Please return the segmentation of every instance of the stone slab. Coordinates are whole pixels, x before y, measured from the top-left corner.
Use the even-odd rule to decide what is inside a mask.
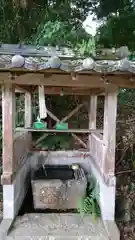
[[[37,238],[33,238],[38,236],[37,240],[50,239],[64,240],[69,239],[90,239],[95,240],[93,239],[107,240],[109,239],[103,223],[101,219],[99,218],[95,220],[92,216],[87,216],[83,218],[80,217],[80,214],[74,214],[68,213],[64,214],[55,214],[51,213],[53,214],[26,214],[22,216],[16,218],[16,220],[13,225],[13,227],[10,232],[8,237],[13,237],[13,239],[24,240],[31,239],[35,239]]]

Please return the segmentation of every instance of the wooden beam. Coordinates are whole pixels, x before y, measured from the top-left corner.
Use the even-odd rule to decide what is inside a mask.
[[[90,95],[90,105],[89,120],[89,128],[95,128],[96,130],[96,124],[97,110],[97,96],[96,95],[92,95],[91,97]]]
[[[14,171],[14,157],[13,148],[14,138],[15,120],[15,89],[13,85],[11,84],[3,84],[2,89],[2,120],[3,128],[2,132],[3,132],[2,136],[3,144],[3,155],[2,153],[3,161],[3,174],[1,178],[2,184],[5,175],[12,175]]]
[[[27,93],[29,92],[25,93],[25,128],[31,127],[32,121],[32,98],[31,93]]]
[[[84,105],[84,103],[83,103],[81,104],[80,104],[74,109],[66,116],[62,119],[62,122],[65,122],[69,119],[81,109]]]
[[[31,89],[33,88],[27,85],[21,85],[21,86],[17,84],[16,86],[15,84],[15,89],[16,87],[15,92],[23,92],[21,93],[26,92],[30,93],[34,90]]]
[[[104,150],[104,157],[102,167],[103,165],[103,172],[106,174],[114,175],[115,167],[115,154],[116,136],[116,125],[117,107],[117,99],[118,91],[117,87],[112,86],[106,90],[105,100],[104,113],[104,123],[103,134]]]
[[[28,73],[30,74],[23,74],[25,75],[17,76],[14,80],[13,79],[14,83],[18,83],[21,85],[27,84],[32,85],[38,85],[51,86],[55,86],[60,87],[58,86],[65,87],[82,87],[86,86],[87,87],[91,87],[95,88],[95,85],[96,87],[98,83],[98,88],[103,87],[103,82],[99,80],[101,79],[98,76],[98,82],[97,80],[97,76],[91,76],[83,75],[85,76],[80,75],[78,76],[78,80],[74,81],[71,76],[70,74],[59,74],[61,75],[55,74],[50,74],[46,76],[43,74],[32,74]],[[7,81],[11,81],[10,79]]]
[[[96,129],[96,124],[97,110],[97,95],[91,95],[90,98],[89,113],[89,129],[93,128]],[[89,135],[88,141],[89,141],[88,145],[90,150],[91,138],[91,136]]]
[[[60,120],[59,121],[61,122],[65,122],[69,119],[76,113],[84,106],[84,102],[83,104],[80,104],[74,109],[66,116]],[[58,122],[58,119],[56,116],[47,109],[47,112],[50,117],[57,122]]]
[[[63,87],[47,87],[46,85],[45,90],[45,94],[52,95],[61,95],[62,92],[64,96],[65,95],[80,95],[84,96],[82,95],[86,96],[86,95],[88,96],[94,94],[94,93],[98,95],[98,94],[102,94],[104,93],[104,89],[96,88],[90,89],[92,88],[85,88],[81,87],[81,88],[66,87],[62,88]]]
[[[16,128],[16,132],[39,132],[54,133],[72,133],[89,134],[94,132],[95,134],[95,132],[102,133],[102,130],[101,129],[95,130],[97,129],[69,129],[65,130],[49,129],[41,129],[25,128]]]
[[[40,119],[43,119],[47,117],[47,111],[46,107],[45,98],[44,86],[38,86],[38,90],[39,100],[39,115]]]
[[[114,73],[106,74],[106,78],[108,81],[104,80],[102,77],[101,73],[91,72],[90,71],[78,73],[77,72],[78,76],[76,81],[72,80],[71,74],[60,71],[51,71],[43,74],[42,72],[38,73],[26,73],[22,75],[18,76],[16,76],[13,80],[10,76],[10,73],[7,73],[7,78],[6,76],[5,78],[6,74],[4,75],[0,73],[0,83],[7,82],[8,82],[21,85],[37,85],[65,87],[76,87],[101,88],[106,88],[107,85],[112,84],[122,88],[135,88],[135,74],[129,73],[124,73],[118,72]]]

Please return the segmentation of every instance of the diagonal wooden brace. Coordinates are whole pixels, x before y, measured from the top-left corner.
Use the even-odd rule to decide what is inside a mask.
[[[54,114],[47,109],[47,112],[50,117],[57,122],[63,122],[63,123],[69,119],[77,112],[78,112],[79,109],[83,107],[85,103],[78,105],[77,107],[70,112],[67,116],[62,119],[61,120],[57,118]],[[71,134],[75,139],[76,140],[85,148],[87,148],[87,145],[75,134],[73,133]],[[36,142],[36,146],[37,145],[44,139],[48,136],[48,134],[44,134],[43,136],[39,138]]]

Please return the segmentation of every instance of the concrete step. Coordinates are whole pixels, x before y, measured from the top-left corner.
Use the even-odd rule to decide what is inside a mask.
[[[80,214],[63,213],[59,214],[38,214],[35,213],[31,214],[26,214],[22,216],[16,218],[16,219],[10,232],[8,238],[7,236],[7,240],[13,240],[11,239],[18,240],[62,240],[78,240],[107,240],[109,239],[103,223],[101,219],[99,218],[95,220],[92,216],[86,216],[83,218],[80,217]]]
[[[57,237],[53,236],[32,236],[34,237],[30,236],[24,236],[22,237],[7,237],[6,240],[106,240],[109,238],[99,237],[100,236],[95,237],[93,236],[94,237],[88,236],[77,237],[73,236],[61,236]],[[6,239],[1,239],[4,240]]]

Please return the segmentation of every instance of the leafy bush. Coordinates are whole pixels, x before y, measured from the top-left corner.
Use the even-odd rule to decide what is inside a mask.
[[[82,217],[86,215],[91,215],[95,217],[95,218],[99,216],[100,216],[100,209],[98,203],[99,193],[99,189],[95,183],[93,178],[91,176],[88,181],[87,195],[86,196],[84,199],[79,199],[78,206],[78,211]]]

